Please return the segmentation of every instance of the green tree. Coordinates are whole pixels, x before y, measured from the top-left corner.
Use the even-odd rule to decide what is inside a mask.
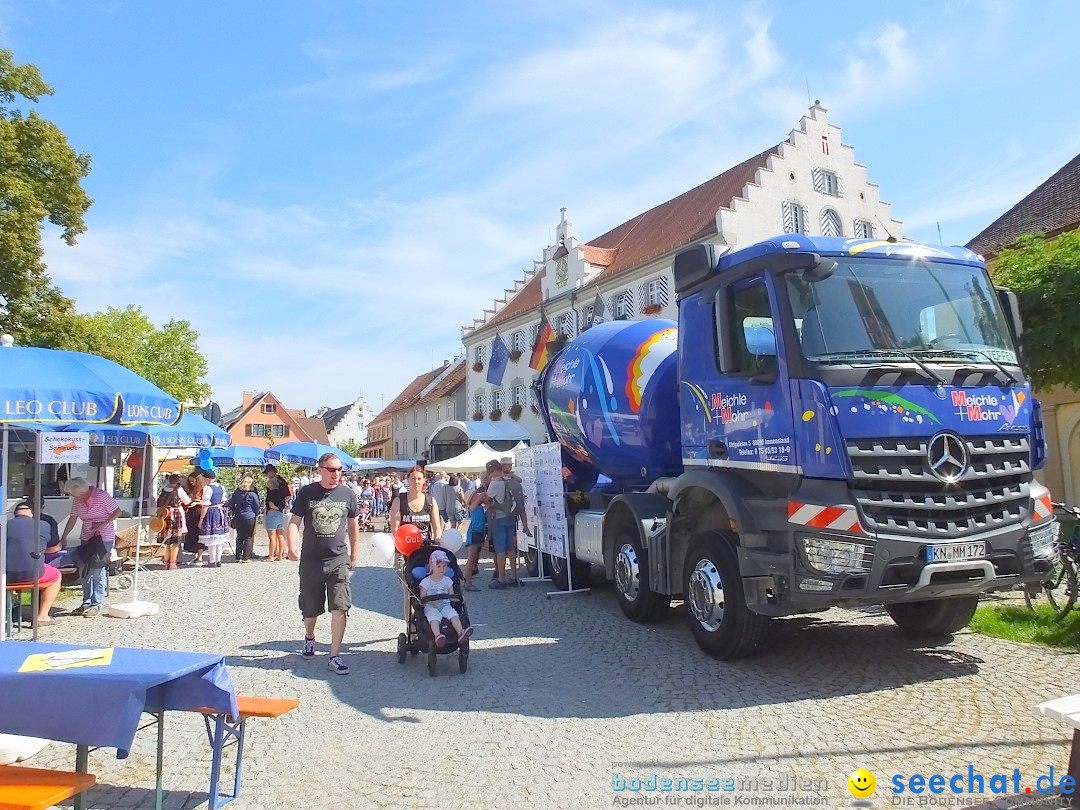
[[[349,439],[336,443],[336,447],[354,458],[360,458],[360,451],[362,446],[357,441],[350,439]]]
[[[1010,288],[1017,293],[1024,327],[1023,344],[1027,357],[1029,376],[1034,387],[1043,389],[1058,385],[1080,390],[1080,229],[1049,239],[1037,234],[1026,236],[991,260],[989,268],[995,283]]]
[[[198,347],[198,334],[187,320],[171,320],[158,330],[138,306],[130,305],[122,310],[110,307],[103,312],[71,316],[67,333],[57,336],[57,347],[97,354],[126,366],[189,405],[199,405],[210,396],[210,388],[205,379],[208,370],[206,361]]]
[[[73,314],[72,303],[51,285],[42,262],[41,231],[45,219],[61,229],[61,238],[70,246],[85,229],[83,218],[92,201],[79,184],[90,170],[90,155],[74,151],[62,131],[53,123],[21,107],[55,91],[44,82],[36,65],[15,65],[11,51],[0,48],[0,323],[23,344],[51,344]]]

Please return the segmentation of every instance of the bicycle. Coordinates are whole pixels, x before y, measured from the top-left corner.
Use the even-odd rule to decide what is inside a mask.
[[[1039,586],[1039,590],[1033,595],[1025,588],[1024,595],[1028,608],[1035,610],[1036,600],[1040,594],[1046,597],[1058,620],[1063,619],[1073,608],[1080,593],[1078,589],[1078,571],[1080,571],[1080,509],[1071,508],[1063,504],[1055,503],[1054,508],[1056,516],[1063,516],[1074,521],[1069,538],[1059,537],[1054,546],[1054,559],[1050,574]]]

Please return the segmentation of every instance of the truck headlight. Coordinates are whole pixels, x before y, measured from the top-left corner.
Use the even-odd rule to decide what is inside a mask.
[[[803,540],[805,554],[809,565],[818,571],[834,575],[869,571],[872,555],[868,546],[863,544],[813,537],[808,537]]]
[[[1055,547],[1060,531],[1060,524],[1055,520],[1051,520],[1034,528],[1029,531],[1029,542],[1033,556],[1037,558],[1051,558],[1054,554]]]

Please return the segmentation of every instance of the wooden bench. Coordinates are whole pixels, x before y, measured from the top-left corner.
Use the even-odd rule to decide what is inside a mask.
[[[1080,785],[1080,694],[1045,702],[1036,706],[1036,712],[1042,716],[1057,720],[1072,728],[1073,735],[1067,771],[1068,775],[1076,779],[1076,784]]]
[[[43,810],[85,791],[96,783],[96,777],[91,774],[40,769],[9,765],[0,765],[0,810]]]
[[[201,708],[196,710],[203,714],[208,736],[213,752],[208,808],[212,810],[222,807],[239,796],[240,790],[246,722],[250,717],[277,718],[299,707],[299,700],[237,696],[238,717],[234,718],[222,714],[215,709]],[[223,751],[230,737],[236,742],[237,753],[232,795],[221,795],[220,790],[221,764]],[[211,718],[216,722],[211,729]]]

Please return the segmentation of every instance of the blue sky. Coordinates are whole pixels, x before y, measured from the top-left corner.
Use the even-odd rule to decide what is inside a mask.
[[[913,239],[928,241],[965,242],[1079,152],[1080,13],[1073,2],[836,3],[730,2],[360,2],[249,0],[151,3],[122,0],[0,0],[0,44],[39,68],[57,92],[38,106],[93,158],[87,231],[73,248],[46,232],[46,259],[55,282],[85,311],[137,303],[158,323],[183,316],[199,329],[216,401],[228,410],[245,390],[273,390],[291,407],[340,406],[362,392],[376,411],[416,375],[460,352],[460,330],[539,259],[565,206],[583,242],[784,139],[808,108],[807,82]]]

